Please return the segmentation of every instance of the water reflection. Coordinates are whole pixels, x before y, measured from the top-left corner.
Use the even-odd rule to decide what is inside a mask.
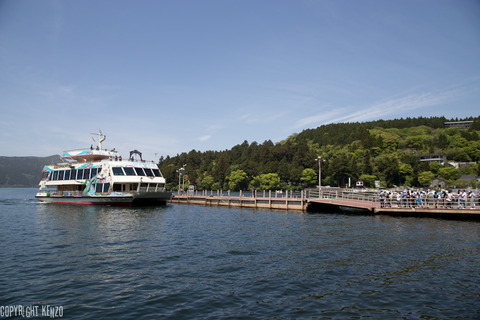
[[[46,204],[37,205],[37,216],[36,227],[40,236],[41,243],[56,251],[61,256],[65,265],[72,265],[78,271],[73,279],[78,282],[105,281],[112,281],[112,271],[120,269],[131,270],[132,266],[142,260],[142,256],[148,249],[152,240],[156,238],[163,227],[163,213],[166,207],[128,208],[84,206]]]

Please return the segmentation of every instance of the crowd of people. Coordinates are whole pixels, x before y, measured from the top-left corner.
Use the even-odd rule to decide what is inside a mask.
[[[479,205],[478,200],[478,195],[474,191],[462,190],[453,191],[443,190],[438,191],[436,190],[406,189],[402,191],[381,191],[379,197],[382,208],[389,208],[393,207],[404,208],[446,208],[465,209],[469,208],[474,209]]]

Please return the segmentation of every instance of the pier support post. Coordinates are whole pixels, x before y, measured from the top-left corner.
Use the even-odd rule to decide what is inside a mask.
[[[269,208],[271,208],[271,190],[269,190]]]

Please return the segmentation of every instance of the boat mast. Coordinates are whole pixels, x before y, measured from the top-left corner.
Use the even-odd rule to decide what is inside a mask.
[[[99,132],[97,133],[90,133],[93,135],[98,135],[98,149],[101,150],[102,150],[102,142],[105,141],[106,137],[106,135],[103,135],[100,129],[99,128]],[[94,141],[96,140],[92,137],[92,138]]]

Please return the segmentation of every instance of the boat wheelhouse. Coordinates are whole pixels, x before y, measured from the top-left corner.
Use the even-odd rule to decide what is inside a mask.
[[[62,155],[62,163],[47,165],[43,168],[43,173],[36,198],[43,202],[90,205],[122,205],[126,206],[164,204],[171,198],[172,193],[166,191],[165,186],[166,181],[155,162],[143,160],[140,152],[136,150],[132,151],[128,159],[124,161],[116,150],[102,149],[102,143],[106,137],[99,131],[98,136],[98,147],[66,151]]]

